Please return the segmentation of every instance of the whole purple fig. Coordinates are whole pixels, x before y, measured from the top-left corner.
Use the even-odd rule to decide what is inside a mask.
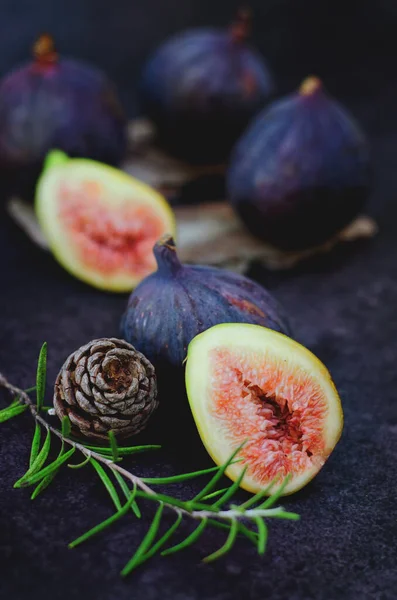
[[[185,358],[188,345],[196,335],[216,324],[236,322],[261,325],[286,334],[290,333],[289,326],[281,308],[275,300],[263,287],[243,276],[221,269],[203,266],[181,264],[177,256],[174,241],[167,235],[154,245],[154,253],[158,267],[156,271],[141,282],[129,298],[127,309],[122,320],[122,336],[148,357],[155,366],[167,364],[176,367],[181,366]]]
[[[328,241],[352,221],[363,207],[368,196],[370,180],[370,162],[368,142],[360,127],[344,108],[325,92],[319,79],[315,77],[308,77],[303,83],[299,91],[272,104],[256,117],[233,151],[227,179],[228,197],[248,229],[255,235],[277,247],[288,250],[298,250],[320,245]]]
[[[246,43],[250,28],[250,14],[241,10],[236,21],[227,29],[206,28],[189,30],[173,37],[162,45],[149,60],[144,69],[141,88],[142,110],[156,125],[160,143],[176,156],[193,163],[221,163],[227,158],[232,147],[251,119],[262,107],[273,92],[273,81],[266,64],[259,54]]]
[[[50,149],[59,149],[74,157],[84,157],[115,165],[119,164],[125,154],[126,144],[125,119],[112,85],[102,71],[76,60],[60,59],[56,53],[53,40],[49,35],[43,34],[34,45],[34,60],[30,63],[15,69],[0,81],[0,169],[7,178],[12,191],[30,195],[41,169],[44,158]]]

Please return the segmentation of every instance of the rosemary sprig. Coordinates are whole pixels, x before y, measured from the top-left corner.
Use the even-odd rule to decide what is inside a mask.
[[[264,554],[267,545],[268,529],[265,519],[273,518],[297,520],[299,515],[285,511],[283,507],[274,507],[288,481],[288,477],[275,493],[270,495],[273,483],[266,489],[240,504],[230,504],[238,491],[245,474],[245,469],[234,483],[220,489],[216,489],[229,466],[239,460],[237,456],[243,445],[237,448],[224,465],[168,477],[140,477],[119,465],[124,456],[159,448],[157,445],[118,447],[114,433],[109,433],[109,446],[94,446],[75,439],[70,435],[71,425],[68,417],[64,417],[60,429],[52,426],[42,414],[48,413],[48,407],[44,405],[47,353],[47,347],[44,343],[39,356],[35,387],[24,391],[13,385],[0,373],[0,387],[6,388],[15,398],[9,406],[0,412],[0,423],[17,416],[28,409],[35,421],[35,428],[30,451],[29,466],[26,472],[13,486],[19,488],[37,485],[30,498],[35,499],[52,481],[62,466],[66,464],[76,451],[83,456],[83,461],[67,464],[69,468],[76,469],[91,465],[110,496],[116,510],[112,515],[70,543],[68,547],[73,548],[88,540],[131,512],[138,518],[142,515],[137,501],[150,500],[158,505],[153,519],[141,543],[120,573],[125,576],[152,557],[158,554],[165,556],[181,551],[193,545],[208,527],[220,528],[227,534],[223,546],[202,560],[208,563],[223,556],[231,550],[239,536],[244,536],[254,545],[260,555]],[[164,486],[211,475],[211,478],[192,499],[181,500],[167,494],[155,491],[152,486]],[[184,539],[166,548],[184,519],[195,523],[195,528]],[[60,440],[61,446],[57,458],[48,463],[51,443],[55,439]],[[166,515],[172,512],[177,516],[171,525],[165,523]],[[36,403],[27,395],[36,390]],[[46,435],[42,446],[40,447],[43,430]],[[119,493],[126,499],[123,505]],[[110,477],[111,473],[114,477],[115,484]],[[158,531],[165,528],[160,536]]]

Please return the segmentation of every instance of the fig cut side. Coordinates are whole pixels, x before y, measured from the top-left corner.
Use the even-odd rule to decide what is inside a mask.
[[[230,466],[226,473],[234,482],[246,466],[247,471],[241,484],[243,488],[253,493],[263,490],[272,482],[271,494],[277,490],[287,475],[291,477],[283,494],[290,494],[305,486],[320,470],[340,438],[343,424],[343,415],[340,400],[327,368],[308,350],[285,335],[260,326],[245,324],[222,324],[214,327],[196,337],[189,346],[186,370],[186,382],[189,401],[201,438],[213,460],[222,465],[238,447],[244,444],[237,456],[241,461]]]
[[[36,197],[36,211],[40,225],[56,258],[71,273],[80,279],[96,287],[113,291],[129,291],[157,267],[151,249],[160,236],[175,229],[173,214],[163,197],[149,187],[114,168],[86,159],[71,159],[45,170],[39,182]]]

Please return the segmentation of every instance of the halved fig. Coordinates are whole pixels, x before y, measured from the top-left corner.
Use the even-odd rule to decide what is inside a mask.
[[[186,385],[190,406],[201,438],[208,452],[217,464],[224,464],[235,450],[243,444],[236,457],[242,460],[231,465],[225,473],[235,482],[245,467],[248,468],[240,486],[253,493],[263,490],[273,482],[270,493],[276,491],[289,474],[290,479],[282,494],[291,494],[304,486],[319,472],[340,438],[343,425],[343,414],[340,399],[327,369],[310,351],[285,335],[257,325],[245,324],[221,324],[210,328],[193,339],[188,348],[186,371]]]
[[[88,159],[71,159],[63,152],[53,151],[48,156],[36,190],[35,209],[40,226],[55,257],[65,269],[78,278],[98,288],[120,292],[130,291],[145,277],[157,269],[152,249],[158,238],[166,233],[175,233],[174,213],[163,197],[152,188],[116,168]]]

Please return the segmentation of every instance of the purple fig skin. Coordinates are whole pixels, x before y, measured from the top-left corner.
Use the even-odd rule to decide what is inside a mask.
[[[203,266],[181,264],[177,256],[175,245],[171,237],[167,237],[157,243],[153,249],[159,269],[142,281],[131,295],[121,323],[122,336],[146,356],[156,366],[165,364],[176,367],[181,367],[190,341],[198,334],[216,324],[236,322],[261,325],[289,335],[290,328],[281,308],[273,297],[263,287],[243,276],[221,269]]]
[[[143,112],[154,121],[157,127],[159,140],[174,155],[193,163],[219,163],[227,159],[232,147],[251,119],[270,98],[274,90],[273,80],[267,67],[260,55],[247,45],[244,34],[244,23],[238,28],[238,22],[228,30],[206,28],[187,31],[172,38],[160,47],[149,60],[144,70],[141,85],[141,99]]]
[[[227,191],[229,200],[251,233],[269,243],[284,250],[300,250],[323,244],[329,240],[353,220],[365,205],[370,189],[370,152],[364,133],[344,108],[326,94],[317,78],[311,77],[304,82],[299,92],[276,102],[266,109],[254,120],[233,151],[227,177]]]
[[[0,170],[11,174],[10,180],[17,184],[22,182],[21,188],[33,186],[42,166],[43,159],[50,149],[59,149],[74,157],[86,157],[117,166],[124,156],[126,148],[126,121],[111,84],[101,71],[79,61],[60,59],[53,52],[54,60],[41,57],[12,71],[0,81]]]

